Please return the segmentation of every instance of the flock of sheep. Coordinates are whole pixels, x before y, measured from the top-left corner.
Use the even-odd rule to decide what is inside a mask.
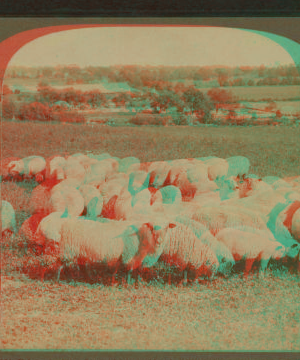
[[[192,271],[197,279],[222,274],[228,277],[236,263],[242,262],[247,275],[255,263],[259,263],[259,272],[263,273],[271,261],[292,262],[299,266],[300,238],[300,176],[289,179],[268,176],[261,179],[249,173],[250,162],[246,157],[237,156],[224,159],[216,157],[195,158],[141,163],[138,158],[128,157],[121,159],[106,154],[94,155],[75,154],[67,157],[54,156],[46,160],[38,155],[21,159],[13,158],[2,160],[2,181],[12,180],[35,179],[40,184],[33,189],[30,200],[31,217],[24,221],[18,234],[31,242],[46,246],[55,246],[63,263],[103,263],[115,273],[122,267],[128,270],[129,275],[132,271],[152,267],[158,260],[183,272],[183,281],[187,282],[187,270]],[[17,231],[14,208],[7,202],[2,200],[2,230]]]

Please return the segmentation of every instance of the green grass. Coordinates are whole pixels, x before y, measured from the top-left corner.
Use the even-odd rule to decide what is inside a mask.
[[[227,279],[218,278],[212,282],[183,286],[169,285],[160,278],[129,285],[113,287],[83,282],[76,278],[58,283],[49,277],[44,283],[27,277],[16,267],[24,261],[38,259],[34,254],[25,254],[24,248],[20,250],[17,242],[8,237],[1,241],[2,302],[3,306],[1,330],[1,340],[3,349],[91,349],[196,350],[300,350],[299,333],[299,275],[283,270],[270,270],[262,280],[254,272],[247,280],[238,273]],[[284,127],[223,128],[159,127],[110,127],[78,125],[65,125],[13,122],[2,122],[2,157],[40,155],[45,157],[58,154],[92,151],[96,153],[108,152],[115,157],[137,156],[143,161],[216,155],[224,158],[235,155],[246,155],[252,164],[251,172],[263,175],[293,176],[300,174],[300,129]],[[18,228],[29,215],[28,202],[34,183],[16,184],[6,183],[1,186],[1,197],[11,202],[17,211]]]

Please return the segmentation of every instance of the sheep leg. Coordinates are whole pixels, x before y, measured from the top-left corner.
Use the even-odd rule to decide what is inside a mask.
[[[171,285],[171,273],[169,273],[168,276],[168,285]]]
[[[131,269],[129,272],[128,270],[127,280],[127,284],[130,284],[131,283],[132,271]]]
[[[63,270],[63,265],[59,267],[58,271],[57,282],[61,281],[60,280],[60,276],[62,268]]]
[[[249,273],[252,268],[252,266],[255,260],[254,258],[252,259],[247,258],[246,260],[245,269],[245,275],[244,273],[245,278],[247,278]]]
[[[187,270],[184,270],[184,274],[183,285],[186,286],[187,284]]]

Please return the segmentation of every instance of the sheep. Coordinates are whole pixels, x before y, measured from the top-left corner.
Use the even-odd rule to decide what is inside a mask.
[[[197,191],[194,197],[191,201],[191,203],[199,205],[200,207],[207,206],[217,206],[221,204],[220,192],[218,191],[211,191],[207,192],[203,192],[205,193],[200,192],[199,194]]]
[[[277,181],[282,179],[278,178],[280,177],[274,176],[266,176],[262,178],[262,182],[263,181],[268,184],[271,185]]]
[[[101,215],[103,207],[103,197],[101,196],[99,191],[94,187],[90,185],[82,185],[79,189],[80,192],[83,197],[84,201],[84,211],[86,212],[87,216],[87,217],[96,218],[96,217]]]
[[[254,227],[258,229],[265,230],[267,229],[267,226],[258,214],[256,214],[253,212],[244,211],[244,212],[239,211],[238,213],[228,209],[225,207],[204,207],[198,209],[191,217],[192,219],[197,221],[208,227],[211,232],[214,236],[222,229],[239,225],[246,225]]]
[[[64,173],[65,179],[67,179],[72,178],[77,180],[80,181],[81,185],[84,182],[86,174],[85,168],[80,163],[77,159],[73,157],[69,157],[66,161],[64,168]]]
[[[11,161],[8,166],[9,173],[13,175],[21,175],[26,178],[31,178],[39,174],[43,173],[46,168],[46,162],[44,158],[40,156],[30,156],[17,161]]]
[[[65,179],[64,168],[66,164],[66,160],[64,157],[60,156],[54,156],[46,160],[46,179],[52,179],[61,180]]]
[[[163,185],[163,187],[166,186],[171,185],[175,186],[179,188],[181,192],[183,201],[190,201],[194,196],[197,190],[197,186],[189,181],[187,177],[186,171],[187,170],[183,167],[176,166],[171,168]]]
[[[186,171],[187,178],[190,183],[196,183],[209,182],[208,173],[208,166],[201,162],[202,161],[198,161],[192,166],[187,168]]]
[[[112,181],[113,180],[117,182],[123,186],[127,188],[129,183],[129,175],[128,175],[124,173],[114,173],[112,174],[107,176],[106,178],[106,182]],[[101,184],[101,186],[99,188],[103,186]]]
[[[93,153],[88,153],[87,156],[92,159],[97,159],[95,160],[100,161],[108,159],[112,158],[110,157],[112,156],[108,153],[104,153],[96,155],[92,154]]]
[[[280,179],[272,183],[271,187],[275,190],[282,188],[288,188],[292,189],[292,185],[282,179]]]
[[[86,173],[85,180],[84,179],[85,184],[88,184],[96,186],[96,187],[100,185],[110,176],[117,171],[118,162],[114,160],[110,159],[105,159],[107,160],[102,160],[97,163],[90,166],[90,171]]]
[[[119,220],[124,220],[128,219],[128,215],[131,213],[132,209],[132,204],[131,206],[132,201],[132,197],[129,191],[125,188],[123,188],[123,189],[119,194],[115,201],[114,206],[114,219]]]
[[[182,196],[180,190],[176,187],[171,185],[163,187],[159,190],[162,196],[162,202],[165,204],[180,204],[182,200]]]
[[[299,207],[296,212],[294,214],[292,220],[291,233],[295,239],[299,242],[300,242],[300,212]]]
[[[138,238],[138,249],[136,253],[130,261],[128,261],[128,255],[122,255],[122,262],[127,265],[127,269],[129,269],[130,273],[134,270],[140,267],[148,268],[153,266],[158,260],[163,252],[165,246],[166,238],[168,230],[175,227],[175,224],[166,220],[162,220],[154,216],[150,221],[146,222],[136,221],[131,227],[131,232],[134,228],[136,230],[135,234]],[[124,237],[124,244],[126,241]],[[133,235],[131,233],[131,238]]]
[[[232,157],[226,158],[226,162],[227,161],[229,167],[228,168],[227,177],[234,176],[241,176],[246,175],[249,171],[250,166],[250,162],[246,157],[240,156],[234,156]]]
[[[266,269],[271,258],[272,259],[279,260],[284,256],[285,252],[284,246],[277,242],[271,241],[266,236],[251,233],[231,228],[227,228],[220,231],[216,236],[217,240],[225,244],[229,249],[234,257],[235,261],[246,260],[245,269],[245,275],[247,276],[255,260],[260,260],[259,272],[263,273]]]
[[[227,175],[229,166],[228,162],[224,159],[218,158],[212,157],[214,158],[204,160],[204,164],[208,166],[208,178],[213,181],[224,176],[225,178]]]
[[[190,228],[201,242],[209,247],[213,251],[217,258],[219,263],[218,272],[225,276],[229,275],[235,262],[233,257],[227,246],[217,241],[217,240],[204,225],[196,221],[190,219],[189,217],[180,215],[175,218],[175,221],[181,223],[186,226]]]
[[[61,253],[65,260],[74,261],[75,258],[84,258],[89,262],[105,262],[110,266],[118,267],[121,261],[126,266],[128,270],[132,271],[141,266],[146,257],[155,254],[158,258],[160,254],[156,255],[157,249],[160,245],[161,241],[161,235],[167,231],[166,228],[155,229],[155,226],[150,223],[129,225],[128,222],[109,223],[103,223],[86,220],[77,220],[73,219],[68,221],[63,224],[61,232],[61,241],[60,245]]]
[[[73,217],[66,211],[55,211],[45,217],[40,221],[35,233],[34,236],[35,241],[42,245],[46,245],[52,242],[56,245],[59,245],[61,241],[61,231],[63,224],[68,221]]]
[[[67,210],[70,215],[77,216],[81,215],[84,210],[84,200],[80,192],[76,188],[69,186],[59,186],[62,184],[55,185],[51,191],[50,201],[51,212],[55,211],[58,212]]]
[[[12,179],[18,180],[22,180],[20,176],[13,176],[9,171],[9,164],[14,161],[20,161],[21,159],[22,158],[14,157],[8,157],[10,158],[1,159],[1,174],[0,172],[1,177],[1,181],[14,180]]]
[[[150,175],[149,182],[149,186],[152,186],[158,189],[163,186],[169,171],[170,171],[171,167],[167,162],[163,161],[159,161],[157,162],[153,162],[148,168],[148,172]]]
[[[134,167],[139,167],[140,165],[140,161],[138,158],[134,157],[125,157],[127,158],[120,159],[119,162],[119,170],[117,171],[124,173],[128,173],[128,171],[132,171],[133,168],[135,168],[131,166],[134,165],[136,166]]]
[[[145,171],[141,170],[138,171],[135,171],[130,173],[129,177],[128,186],[128,191],[132,194],[130,195],[134,196],[141,191],[149,187],[150,174]]]
[[[2,200],[1,212],[2,232],[2,233],[8,230],[14,233],[16,232],[16,221],[15,212],[13,206],[8,202],[4,200]]]
[[[182,224],[175,221],[175,227],[167,230],[166,238],[161,257],[161,260],[167,264],[174,265],[182,271],[184,271],[184,283],[187,283],[187,270],[190,268],[194,270],[197,278],[202,275],[210,276],[214,276],[219,266],[219,263],[216,256],[209,247],[201,242],[190,228]]]

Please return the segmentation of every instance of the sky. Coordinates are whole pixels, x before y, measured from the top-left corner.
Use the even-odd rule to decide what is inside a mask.
[[[41,37],[22,47],[11,59],[9,66],[30,66],[28,67],[67,65],[75,64],[81,67],[94,66],[129,65],[172,66],[209,66],[213,65],[230,66],[271,66],[293,64],[290,54],[274,41],[264,36],[240,29],[212,27],[101,27],[83,29],[69,30]]]

